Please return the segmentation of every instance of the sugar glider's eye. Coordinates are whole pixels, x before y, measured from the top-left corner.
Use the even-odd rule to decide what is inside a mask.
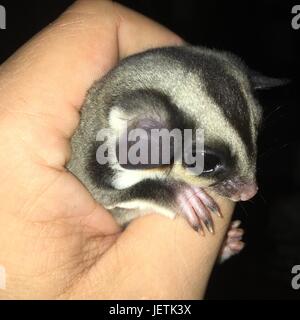
[[[204,153],[204,164],[203,173],[207,173],[207,174],[215,172],[223,166],[223,162],[220,156],[216,153],[210,150],[206,150]]]
[[[187,169],[188,168],[193,171],[197,168],[197,166],[196,162],[200,163],[200,160],[202,164],[203,162],[203,170],[199,171],[194,171],[199,174],[210,174],[218,172],[218,173],[223,170],[225,166],[225,162],[222,156],[222,154],[213,150],[205,148],[207,149],[203,150],[200,152],[196,152],[194,149],[192,153],[189,152],[185,154],[185,158],[184,165]]]

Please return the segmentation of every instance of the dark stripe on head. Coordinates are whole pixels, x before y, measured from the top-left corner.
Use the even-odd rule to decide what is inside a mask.
[[[183,48],[179,47],[170,49],[168,48],[160,49],[164,52],[185,65],[187,69],[199,75],[206,88],[207,94],[213,99],[233,128],[237,131],[244,143],[249,155],[253,154],[255,147],[253,143],[251,127],[251,116],[248,104],[239,86],[238,80],[231,75],[227,73],[224,64],[227,63],[216,56],[198,50],[191,50],[191,48]],[[230,56],[235,66],[240,67],[241,70],[246,69],[236,57],[236,61]]]
[[[237,131],[244,143],[249,156],[253,153],[254,149],[251,127],[251,113],[250,115],[248,104],[241,90],[237,81],[233,76],[226,74],[224,68],[220,67],[220,72],[212,77],[208,74],[204,73],[205,84],[208,95],[212,98],[228,120],[233,128]]]

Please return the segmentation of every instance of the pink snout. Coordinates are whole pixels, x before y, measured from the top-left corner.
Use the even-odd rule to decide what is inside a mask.
[[[256,183],[246,183],[248,184],[243,184],[239,186],[238,191],[235,195],[230,198],[234,201],[246,201],[250,199],[255,196],[258,190],[258,187]]]

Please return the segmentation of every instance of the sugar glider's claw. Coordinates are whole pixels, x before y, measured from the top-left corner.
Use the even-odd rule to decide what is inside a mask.
[[[189,201],[189,200],[184,192],[179,194],[177,199],[181,210],[181,212],[190,224],[194,230],[198,232],[202,235],[204,236],[205,234],[201,222],[195,212]]]
[[[177,199],[182,213],[186,218],[194,229],[198,231],[204,235],[204,231],[202,225],[203,224],[210,233],[214,234],[214,226],[212,216],[211,218],[210,208],[213,208],[214,210],[220,212],[218,207],[212,198],[207,195],[203,190],[199,188],[189,187],[183,187],[180,191]]]
[[[240,226],[241,222],[240,220],[236,220],[232,222],[230,226],[230,230],[238,228]]]
[[[192,187],[192,188],[196,195],[210,211],[220,217],[222,217],[222,215],[220,209],[218,205],[212,197],[207,194],[204,190],[198,187]]]
[[[200,222],[199,224],[192,226],[195,231],[198,232],[203,236],[205,236],[205,233],[201,224]]]
[[[214,233],[213,222],[210,213],[206,207],[196,195],[195,197],[195,191],[194,193],[192,189],[186,189],[185,192],[186,197],[189,202],[193,208],[195,213],[198,217],[200,221],[202,221],[209,232]]]

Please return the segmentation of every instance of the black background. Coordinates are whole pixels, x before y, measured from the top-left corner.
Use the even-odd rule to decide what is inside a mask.
[[[298,108],[300,107],[299,78],[300,53],[297,47],[300,39],[300,30],[293,30],[291,24],[292,15],[291,8],[298,3],[284,0],[239,1],[169,0],[160,1],[148,0],[129,0],[120,2],[160,22],[179,34],[187,41],[193,44],[228,50],[240,55],[250,67],[267,75],[291,79],[291,84],[286,87],[261,93],[259,99],[264,107],[265,117],[263,129],[260,136],[258,166],[259,193],[251,202],[238,204],[235,215],[243,221],[243,226],[246,230],[245,240],[247,245],[244,251],[224,264],[216,267],[211,278],[207,293],[207,299],[266,299],[275,298],[279,299],[300,298],[300,290],[296,291],[291,288],[291,269],[293,265],[300,264],[300,149]],[[58,16],[73,0],[36,0],[20,1],[14,0],[0,1],[0,5],[4,5],[7,12],[7,30],[0,30],[0,63],[10,56],[14,51],[32,36]]]

